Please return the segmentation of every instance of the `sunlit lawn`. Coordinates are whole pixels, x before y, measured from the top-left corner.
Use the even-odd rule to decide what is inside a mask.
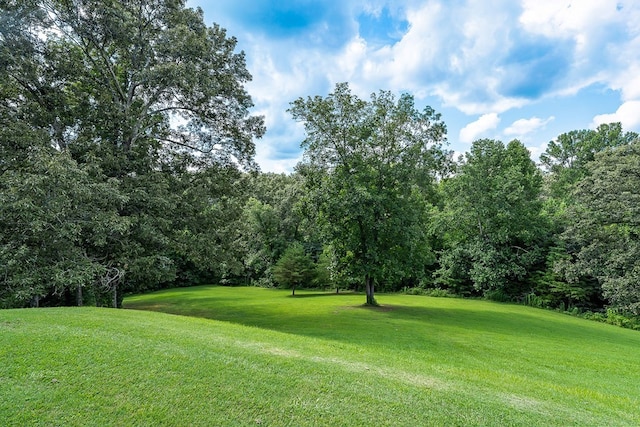
[[[174,316],[149,311],[78,308],[0,311],[0,419],[11,425],[395,425],[640,425],[640,333],[543,310],[480,301],[401,295],[377,295],[382,308],[363,308],[364,295],[299,292],[295,298],[287,291],[252,288],[199,287],[172,290],[126,298],[125,307],[197,317]]]

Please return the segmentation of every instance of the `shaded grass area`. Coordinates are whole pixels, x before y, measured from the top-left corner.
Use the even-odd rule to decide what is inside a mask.
[[[640,333],[524,307],[482,302],[400,295],[380,295],[381,308],[362,308],[363,296],[349,294],[290,297],[288,292],[255,288],[197,287],[126,298],[125,307],[202,317],[173,316],[149,311],[76,308],[0,311],[0,424],[7,425],[517,425],[639,425]]]

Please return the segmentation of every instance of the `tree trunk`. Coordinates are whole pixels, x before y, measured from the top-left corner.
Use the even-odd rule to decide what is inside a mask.
[[[78,286],[77,288],[76,297],[76,302],[78,307],[84,306],[83,305],[83,297],[82,286]]]
[[[366,301],[366,305],[377,305],[377,302],[375,301],[374,294],[374,282],[373,278],[367,275],[365,278],[365,283]]]
[[[113,308],[118,308],[118,300],[117,295],[118,297],[117,290],[117,285],[114,285],[113,288]]]
[[[295,296],[295,286],[293,286],[292,289],[292,296]]]

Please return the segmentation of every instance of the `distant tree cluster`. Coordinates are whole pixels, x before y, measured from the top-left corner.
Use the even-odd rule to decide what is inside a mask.
[[[372,285],[395,291],[408,287],[426,291],[440,289],[463,296],[478,296],[501,301],[516,301],[542,307],[593,310],[609,307],[633,315],[640,315],[640,263],[638,255],[640,210],[639,138],[636,133],[623,131],[619,122],[600,126],[595,130],[571,131],[550,142],[537,167],[523,143],[516,140],[507,143],[484,139],[475,141],[469,151],[455,161],[444,147],[446,130],[438,115],[429,108],[422,112],[415,111],[412,98],[406,94],[397,101],[387,91],[372,95],[371,101],[360,100],[349,91],[347,84],[339,84],[331,95],[293,101],[291,114],[306,125],[305,158],[295,173],[304,179],[306,190],[301,200],[313,222],[333,265],[332,278],[343,283],[364,286],[369,304],[374,304]]]
[[[252,102],[243,85],[250,79],[242,53],[235,53],[236,40],[218,26],[206,27],[201,11],[186,8],[183,0],[147,0],[136,2],[82,0],[25,0],[3,2],[0,23],[0,307],[90,304],[120,306],[124,293],[203,283],[238,284],[296,288],[344,288],[365,291],[367,304],[376,304],[374,290],[440,290],[461,295],[564,309],[612,310],[640,316],[640,142],[636,133],[623,131],[619,123],[565,133],[551,141],[537,166],[522,142],[481,139],[457,160],[446,148],[446,126],[433,108],[417,109],[411,96],[380,91],[363,101],[342,82],[328,96],[294,99],[288,112],[305,127],[304,158],[292,174],[259,173],[254,162],[254,140],[264,133],[263,119],[249,114]]]
[[[619,122],[600,126],[595,130],[571,131],[550,142],[546,151],[541,156],[541,170],[535,167],[524,147],[516,140],[505,146],[501,142],[481,140],[474,142],[470,152],[456,164],[457,173],[439,183],[444,195],[441,218],[436,227],[443,244],[433,284],[451,289],[460,294],[479,295],[499,300],[524,302],[536,306],[569,309],[599,310],[606,306],[633,315],[640,314],[638,299],[640,295],[637,277],[640,266],[637,255],[640,188],[637,184],[640,141],[636,133],[623,131]]]

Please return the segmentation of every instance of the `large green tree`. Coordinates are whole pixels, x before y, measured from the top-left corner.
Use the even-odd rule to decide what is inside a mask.
[[[118,195],[117,215],[124,227],[110,229],[97,243],[85,238],[77,240],[85,254],[103,267],[104,276],[94,279],[109,286],[146,287],[175,278],[180,266],[203,261],[202,255],[210,254],[204,263],[211,265],[219,261],[216,257],[232,239],[213,239],[209,246],[218,244],[218,250],[204,250],[202,234],[227,221],[223,215],[216,221],[215,214],[228,206],[225,189],[220,189],[214,174],[226,183],[237,167],[253,168],[254,139],[264,133],[263,118],[249,115],[251,99],[242,85],[250,79],[242,53],[235,53],[236,40],[217,25],[204,25],[202,11],[186,8],[183,0],[98,1],[94,0],[7,0],[0,3],[0,69],[5,117],[39,135],[47,135],[44,145],[66,155],[86,174],[90,183],[109,185]],[[16,147],[11,156],[19,158],[43,141],[32,140]]]
[[[6,122],[7,116],[0,118],[0,143],[3,153],[0,163],[0,267],[0,306],[40,305],[41,298],[50,295],[57,299],[70,298],[69,292],[75,291],[77,295],[75,302],[82,304],[82,290],[88,284],[92,284],[94,277],[104,273],[104,267],[88,254],[85,245],[101,246],[106,235],[121,233],[128,227],[116,213],[123,200],[111,182],[97,183],[91,180],[87,170],[81,167],[66,153],[61,153],[45,145],[47,135],[33,131],[20,123]],[[32,146],[27,150],[16,148],[23,144]],[[41,140],[41,145],[33,144]]]
[[[396,99],[391,93],[383,91],[372,95],[368,102],[351,93],[347,83],[336,85],[334,92],[325,97],[299,98],[291,104],[290,112],[295,119],[305,124],[306,137],[302,144],[305,149],[304,160],[298,169],[306,178],[310,203],[317,212],[317,218],[334,253],[338,257],[344,273],[352,279],[364,282],[367,304],[376,304],[374,293],[375,283],[394,281],[410,276],[419,276],[432,255],[426,237],[425,219],[429,195],[434,178],[446,156],[442,150],[446,129],[439,116],[430,107],[420,111],[415,108],[413,97],[405,94]]]
[[[475,141],[459,167],[457,174],[443,183],[446,201],[439,223],[439,229],[445,244],[440,257],[439,280],[460,292],[480,291],[485,293],[497,291],[514,297],[524,290],[520,286],[528,274],[530,267],[541,261],[545,226],[541,211],[542,205],[540,197],[542,185],[542,177],[523,144],[516,140],[512,141],[505,146],[501,141],[483,139]]]
[[[597,129],[574,130],[560,135],[554,140],[549,142],[547,149],[540,157],[542,167],[545,171],[544,200],[544,209],[551,223],[553,235],[544,270],[539,271],[537,294],[543,295],[550,305],[564,304],[565,307],[578,306],[589,308],[600,307],[602,303],[602,292],[599,282],[596,278],[585,275],[569,280],[563,273],[566,260],[571,258],[565,241],[559,237],[575,220],[574,211],[576,186],[590,174],[589,165],[598,153],[609,148],[627,145],[639,136],[633,132],[624,132],[620,123],[601,124]]]
[[[594,160],[587,165],[588,175],[579,183],[574,195],[576,202],[570,209],[572,220],[563,236],[570,257],[557,265],[558,269],[569,283],[574,283],[585,277],[596,277],[601,286],[603,294],[613,308],[617,308],[640,316],[640,141],[637,140],[629,144],[607,149],[596,154]]]

